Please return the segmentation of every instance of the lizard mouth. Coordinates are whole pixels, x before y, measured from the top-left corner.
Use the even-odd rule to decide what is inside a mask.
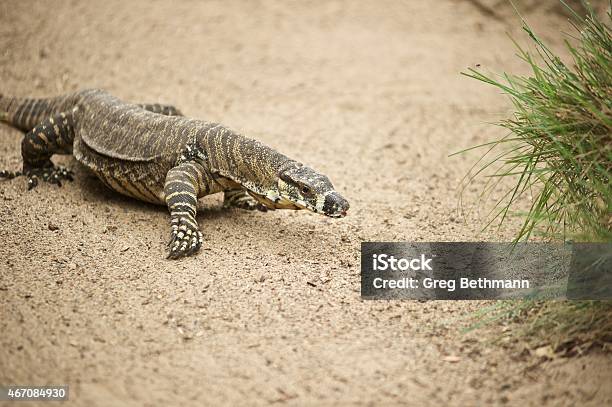
[[[306,207],[290,200],[283,198],[282,198],[276,202],[275,203],[275,207],[278,209],[290,209],[297,210],[306,209]]]
[[[325,213],[325,216],[333,218],[342,218],[346,216],[347,215],[347,211],[341,211],[341,212],[329,214]]]
[[[258,194],[254,193],[250,193],[255,199],[264,205],[270,210],[281,209],[286,209],[295,210],[306,209],[306,207],[283,197],[281,197],[273,201],[273,200],[269,199],[263,195]]]

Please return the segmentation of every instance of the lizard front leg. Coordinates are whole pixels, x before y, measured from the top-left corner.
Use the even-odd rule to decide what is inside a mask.
[[[224,191],[224,195],[223,208],[228,208],[233,207],[248,210],[259,210],[265,212],[269,209],[268,208],[256,200],[244,189],[228,189]]]
[[[169,171],[167,175],[164,188],[165,198],[171,217],[171,235],[168,258],[175,259],[196,253],[202,245],[203,237],[199,229],[196,219],[197,201],[198,197],[210,193],[211,185],[214,181],[204,167],[198,161],[188,161],[181,163]]]

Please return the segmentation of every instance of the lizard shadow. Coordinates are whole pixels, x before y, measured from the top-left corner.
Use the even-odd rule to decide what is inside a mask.
[[[77,167],[75,174],[75,183],[88,201],[100,202],[111,206],[120,207],[129,212],[145,211],[150,212],[161,212],[165,207],[141,201],[121,194],[109,188],[105,185],[92,173]]]
[[[168,209],[165,205],[149,203],[130,197],[124,195],[107,187],[97,176],[86,169],[78,166],[73,166],[75,174],[75,186],[80,190],[87,200],[122,208],[128,212],[141,213],[145,212],[158,214],[162,214],[169,217]],[[221,194],[214,195],[202,198],[198,202],[198,206],[197,219],[213,219],[230,217],[246,211],[237,211],[222,207]]]
[[[197,222],[209,225],[218,220],[217,226],[228,227],[228,223],[253,224],[253,228],[249,228],[250,232],[262,239],[268,239],[272,245],[280,237],[274,236],[274,231],[281,230],[283,235],[282,239],[288,239],[308,244],[310,235],[304,233],[298,228],[294,228],[295,224],[286,217],[273,216],[275,211],[262,212],[222,207],[222,194],[216,194],[202,198],[198,201]],[[75,187],[79,189],[86,200],[119,209],[132,216],[149,215],[151,219],[160,217],[170,219],[167,206],[144,202],[121,194],[109,188],[100,181],[95,174],[79,165],[72,166],[75,172]],[[264,217],[253,216],[261,213]],[[159,227],[165,227],[165,224]]]

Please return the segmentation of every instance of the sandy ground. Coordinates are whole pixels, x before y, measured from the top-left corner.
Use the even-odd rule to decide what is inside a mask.
[[[207,241],[199,256],[175,262],[163,259],[170,218],[165,209],[130,200],[110,191],[68,157],[57,160],[77,169],[77,180],[61,188],[45,185],[27,193],[24,179],[0,182],[0,384],[70,384],[71,405],[261,405],[274,403],[296,405],[474,405],[479,403],[525,405],[602,405],[612,403],[612,357],[602,354],[543,362],[513,343],[492,344],[502,333],[494,328],[467,335],[458,332],[463,317],[486,304],[475,302],[362,302],[359,293],[359,250],[361,241],[380,240],[418,241],[509,240],[517,228],[512,222],[497,232],[480,233],[478,211],[464,219],[457,211],[457,187],[474,156],[448,158],[449,153],[499,136],[499,131],[483,123],[506,115],[509,103],[495,91],[457,74],[479,63],[485,70],[521,70],[505,33],[514,27],[467,2],[442,1],[374,2],[332,1],[321,2],[71,1],[0,1],[0,92],[9,95],[48,96],[88,87],[102,87],[129,101],[173,103],[188,115],[218,121],[264,142],[328,175],[352,204],[350,216],[337,221],[304,212],[281,211],[261,213],[219,209],[219,197],[205,198],[198,219]],[[0,126],[0,167],[20,169],[20,132]],[[553,39],[564,20],[537,10],[528,16],[544,38]],[[477,202],[477,187],[466,190],[466,201]]]

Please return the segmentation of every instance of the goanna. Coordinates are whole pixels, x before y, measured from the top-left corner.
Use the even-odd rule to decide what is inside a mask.
[[[224,192],[224,207],[234,206],[246,209],[305,209],[332,217],[344,217],[349,207],[348,202],[336,191],[327,177],[257,141],[238,134],[220,124],[186,118],[174,106],[155,104],[128,104],[104,91],[93,89],[54,98],[40,99],[0,97],[0,120],[26,132],[21,144],[23,168],[20,172],[1,171],[0,176],[10,178],[23,175],[28,178],[28,189],[36,187],[40,180],[60,185],[63,180],[72,180],[72,171],[53,165],[51,158],[53,154],[73,154],[78,161],[95,173],[106,186],[122,194],[150,203],[167,205],[171,218],[171,235],[168,258],[178,258],[196,253],[202,245],[203,237],[196,220],[197,199],[218,192]]]

